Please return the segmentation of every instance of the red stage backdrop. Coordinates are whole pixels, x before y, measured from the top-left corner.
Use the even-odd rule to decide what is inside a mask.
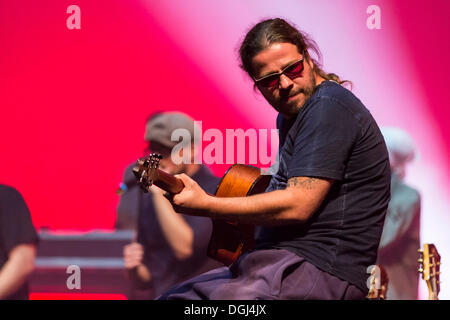
[[[450,223],[448,193],[450,189],[450,112],[448,106],[450,99],[446,76],[450,74],[449,47],[450,29],[448,0],[417,1],[360,0],[280,1],[148,1],[128,0],[88,1],[84,0],[64,1],[0,0],[0,182],[16,187],[24,196],[31,210],[34,223],[39,228],[82,230],[113,229],[118,198],[115,192],[125,167],[141,155],[145,146],[143,139],[145,119],[151,112],[163,110],[181,110],[202,122],[203,131],[217,127],[224,135],[226,129],[274,128],[276,114],[258,93],[253,91],[252,83],[239,68],[236,52],[240,41],[250,26],[266,17],[280,16],[288,19],[313,36],[322,50],[325,69],[355,82],[354,91],[371,111],[380,125],[399,126],[410,132],[420,149],[421,157],[409,170],[408,180],[421,191],[423,198],[423,241],[436,243],[442,252],[450,254],[448,230]],[[80,10],[80,29],[68,29],[67,22],[73,12],[66,9],[75,4]],[[381,22],[380,29],[369,29],[367,23],[373,14],[370,5],[378,6]],[[217,175],[222,175],[228,164],[212,166]],[[443,287],[442,297],[449,296]]]

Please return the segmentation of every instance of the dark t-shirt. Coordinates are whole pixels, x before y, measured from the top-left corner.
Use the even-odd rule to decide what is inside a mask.
[[[24,200],[18,191],[13,188],[4,185],[0,185],[0,270],[8,259],[9,254],[17,245],[30,243],[35,244],[38,242],[38,236],[32,224],[30,213]],[[9,299],[28,299],[28,286],[25,282],[17,292],[6,298]]]
[[[174,285],[204,272],[208,271],[221,265],[217,262],[207,257],[206,253],[212,230],[212,224],[211,219],[203,217],[183,215],[182,216],[192,229],[194,233],[193,253],[191,257],[185,260],[181,261],[176,258],[160,227],[155,211],[151,195],[149,194],[143,194],[141,204],[138,227],[138,242],[144,246],[144,263],[149,269],[152,275],[151,298],[155,298],[169,289]],[[217,186],[220,181],[206,166],[202,166],[192,177],[207,193],[215,194]]]
[[[376,262],[377,252],[390,195],[390,169],[387,149],[379,128],[370,113],[359,100],[348,90],[332,81],[325,81],[317,87],[313,95],[304,105],[296,118],[288,120],[279,115],[277,122],[280,133],[279,169],[272,179],[267,191],[285,188],[290,177],[303,176],[335,179],[333,185],[319,208],[305,224],[276,227],[260,227],[257,231],[257,248],[280,248],[292,251],[323,270],[355,285],[367,293],[366,281],[368,277],[367,268]]]

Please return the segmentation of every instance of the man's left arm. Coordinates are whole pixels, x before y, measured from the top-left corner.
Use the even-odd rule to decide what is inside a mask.
[[[311,177],[291,177],[288,181],[286,189],[280,190],[244,197],[236,197],[222,198],[209,195],[194,181],[187,176],[183,174],[178,176],[183,182],[185,186],[183,191],[173,197],[173,203],[178,206],[189,209],[187,213],[211,217],[215,219],[221,219],[259,225],[280,225],[307,222],[320,205],[331,187],[333,180]]]

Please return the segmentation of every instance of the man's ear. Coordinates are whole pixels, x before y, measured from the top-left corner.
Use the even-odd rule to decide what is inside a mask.
[[[304,60],[304,64],[306,62],[310,67],[312,71],[314,68],[314,63],[308,51],[304,51],[303,56]]]
[[[309,55],[306,56],[306,61],[309,66],[310,66],[311,70],[314,70],[314,64],[313,60],[309,57]]]

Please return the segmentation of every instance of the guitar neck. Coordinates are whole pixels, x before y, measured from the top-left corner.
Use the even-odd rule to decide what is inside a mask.
[[[430,293],[429,296],[429,300],[439,300],[437,295],[435,294],[437,293],[432,292],[434,293]]]
[[[429,300],[438,300],[438,296],[440,289],[440,262],[441,258],[434,244],[425,243],[423,246],[423,250],[419,250],[419,260],[420,266],[419,271],[422,275],[422,277],[425,281],[427,285],[429,293]]]
[[[436,286],[432,281],[427,281],[427,284],[429,292],[429,300],[439,300],[438,297]]]
[[[153,184],[169,193],[176,194],[181,192],[184,187],[183,181],[179,179],[174,176],[163,171],[159,169],[157,169],[157,178],[153,180]]]

